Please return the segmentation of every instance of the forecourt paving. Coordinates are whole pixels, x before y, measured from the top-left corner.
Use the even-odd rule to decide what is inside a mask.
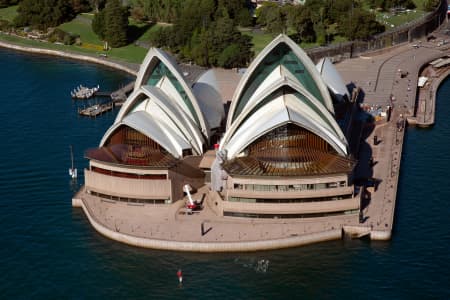
[[[347,60],[337,64],[337,68],[347,82],[352,81],[364,91],[364,104],[384,107],[389,106],[393,107],[392,114],[389,122],[384,121],[372,128],[367,128],[365,135],[366,139],[361,143],[360,161],[365,162],[372,157],[374,162],[373,167],[366,163],[361,163],[356,170],[356,177],[371,177],[375,179],[375,188],[371,189],[368,199],[362,203],[362,223],[356,227],[364,226],[370,228],[371,239],[390,239],[394,221],[394,215],[398,180],[406,121],[407,118],[413,116],[415,112],[418,75],[421,68],[428,63],[436,59],[450,54],[448,47],[435,45],[437,42],[428,42],[422,41],[417,48],[409,44],[400,46],[380,54],[372,56],[368,55],[355,59]],[[377,136],[378,143],[374,146],[374,136]],[[434,95],[427,101],[435,101]]]

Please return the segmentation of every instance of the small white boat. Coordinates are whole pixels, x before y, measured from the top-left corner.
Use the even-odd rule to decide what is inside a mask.
[[[96,92],[98,92],[100,88],[98,84],[96,87],[89,88],[81,85],[80,85],[71,92],[71,94],[72,98],[77,99],[86,99],[90,98],[94,96]]]
[[[72,179],[76,179],[77,177],[77,170],[74,166],[73,149],[72,145],[70,145],[71,162],[71,168],[69,170],[69,175]]]

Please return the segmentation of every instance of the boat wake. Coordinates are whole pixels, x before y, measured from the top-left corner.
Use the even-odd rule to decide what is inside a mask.
[[[237,264],[241,265],[245,268],[252,269],[257,273],[267,273],[269,269],[269,264],[271,262],[267,259],[261,259],[259,260],[255,258],[242,258],[238,257],[234,259],[234,263]]]

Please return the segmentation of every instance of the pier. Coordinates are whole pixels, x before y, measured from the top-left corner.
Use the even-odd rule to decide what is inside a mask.
[[[94,94],[98,97],[107,97],[111,98],[112,102],[116,103],[119,102],[123,102],[127,99],[127,95],[133,91],[134,87],[135,81],[133,81],[115,91],[111,92],[105,91],[99,91]]]
[[[112,110],[116,106],[121,106],[126,99],[128,94],[133,90],[134,86],[134,80],[126,85],[115,91],[114,92],[96,91],[95,94],[96,97],[107,97],[112,100],[106,103],[96,104],[83,108],[78,108],[78,114],[82,116],[92,117],[96,117],[108,111]]]
[[[112,102],[107,102],[109,103],[101,104],[96,104],[83,109],[79,108],[78,111],[79,114],[83,116],[94,117],[95,117],[113,109],[114,105],[114,103]]]

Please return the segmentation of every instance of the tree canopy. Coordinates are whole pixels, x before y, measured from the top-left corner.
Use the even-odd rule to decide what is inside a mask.
[[[8,7],[9,6],[16,5],[18,2],[18,0],[0,0],[0,8]]]
[[[377,22],[374,14],[362,8],[360,2],[349,0],[341,0],[337,1],[329,0],[309,0],[303,5],[290,5],[280,6],[274,3],[266,2],[257,11],[257,22],[269,32],[275,34],[291,31],[291,36],[298,42],[316,42],[320,44],[324,44],[332,40],[335,35],[340,35],[345,37],[350,40],[357,39],[365,40],[369,38],[373,35],[384,31],[384,26]]]
[[[18,14],[14,21],[17,26],[31,26],[40,29],[44,29],[57,26],[62,23],[71,20],[75,15],[70,2],[63,0],[21,0],[17,10]]]
[[[411,0],[368,0],[369,5],[373,8],[376,8],[384,10],[388,10],[392,8],[400,8],[413,9],[416,7],[413,1]]]
[[[243,35],[237,28],[238,22],[246,22],[247,15],[244,14],[242,9],[245,9],[245,1],[235,0],[230,1],[200,0],[185,0],[177,18],[172,26],[161,28],[153,36],[151,40],[152,45],[159,47],[165,47],[183,59],[191,61],[203,66],[218,66],[227,68],[245,66],[250,61],[253,56],[251,40],[249,36]],[[247,17],[251,18],[249,12]],[[232,17],[240,16],[237,19]]]
[[[108,42],[111,47],[118,47],[125,46],[128,42],[127,34],[128,32],[128,9],[122,6],[119,0],[108,0],[105,6],[105,8],[95,15],[92,24],[93,31],[102,39]]]

